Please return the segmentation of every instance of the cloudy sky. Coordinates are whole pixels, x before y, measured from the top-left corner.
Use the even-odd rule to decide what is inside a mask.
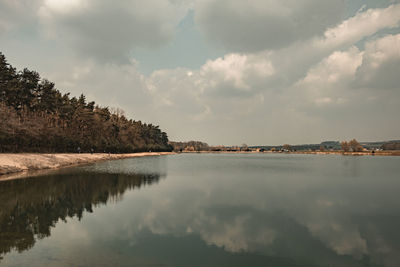
[[[77,95],[82,93],[102,106],[110,106],[123,108],[129,117],[158,125],[169,134],[171,140],[201,140],[214,145],[250,144],[317,143],[324,140],[341,140],[353,138],[363,141],[400,139],[400,0],[138,0],[0,0],[0,51],[4,53],[10,63],[20,69],[26,67],[37,71],[44,77],[55,82],[59,90]]]

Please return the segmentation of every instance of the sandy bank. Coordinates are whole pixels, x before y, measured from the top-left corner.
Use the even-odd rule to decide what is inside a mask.
[[[110,154],[99,153],[91,154],[87,153],[77,154],[38,154],[30,153],[0,154],[0,178],[1,180],[1,175],[19,172],[35,170],[52,169],[74,165],[91,163],[99,161],[121,159],[134,157],[155,156],[174,154],[170,152],[146,152],[144,153],[120,154]]]

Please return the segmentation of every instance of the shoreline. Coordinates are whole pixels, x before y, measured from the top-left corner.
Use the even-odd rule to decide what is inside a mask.
[[[189,154],[194,153],[198,153],[221,154],[264,154],[262,153],[269,154],[300,154],[323,155],[327,155],[331,154],[333,155],[356,156],[400,156],[400,150],[394,150],[392,151],[375,151],[373,154],[372,151],[354,152],[332,151],[291,151],[283,152],[275,151],[277,152],[269,151],[260,152],[256,151],[188,151],[176,152],[179,153],[187,153]]]
[[[83,153],[79,154],[75,153],[50,153],[46,154],[34,153],[0,153],[0,180],[4,180],[5,175],[26,173],[33,171],[48,170],[87,164],[103,161],[138,157],[153,156],[172,155],[177,153],[171,152],[143,152],[141,153],[118,154],[98,153],[91,154],[89,153]]]

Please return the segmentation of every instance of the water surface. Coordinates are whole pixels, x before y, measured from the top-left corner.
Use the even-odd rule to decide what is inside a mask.
[[[32,178],[0,182],[0,266],[10,266],[298,266],[400,266],[400,200],[400,158],[364,156],[265,154],[181,154],[162,157],[136,158],[99,163],[89,166],[66,169]]]

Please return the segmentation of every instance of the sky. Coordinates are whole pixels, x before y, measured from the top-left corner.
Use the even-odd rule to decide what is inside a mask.
[[[0,0],[0,50],[12,65],[20,69],[27,67],[40,73],[42,77],[53,81],[61,92],[77,96],[82,93],[100,105],[122,108],[128,117],[157,125],[174,141],[200,140],[213,145],[266,145],[318,143],[327,140],[348,140],[354,138],[360,141],[372,141],[400,139],[400,0],[145,0]]]

